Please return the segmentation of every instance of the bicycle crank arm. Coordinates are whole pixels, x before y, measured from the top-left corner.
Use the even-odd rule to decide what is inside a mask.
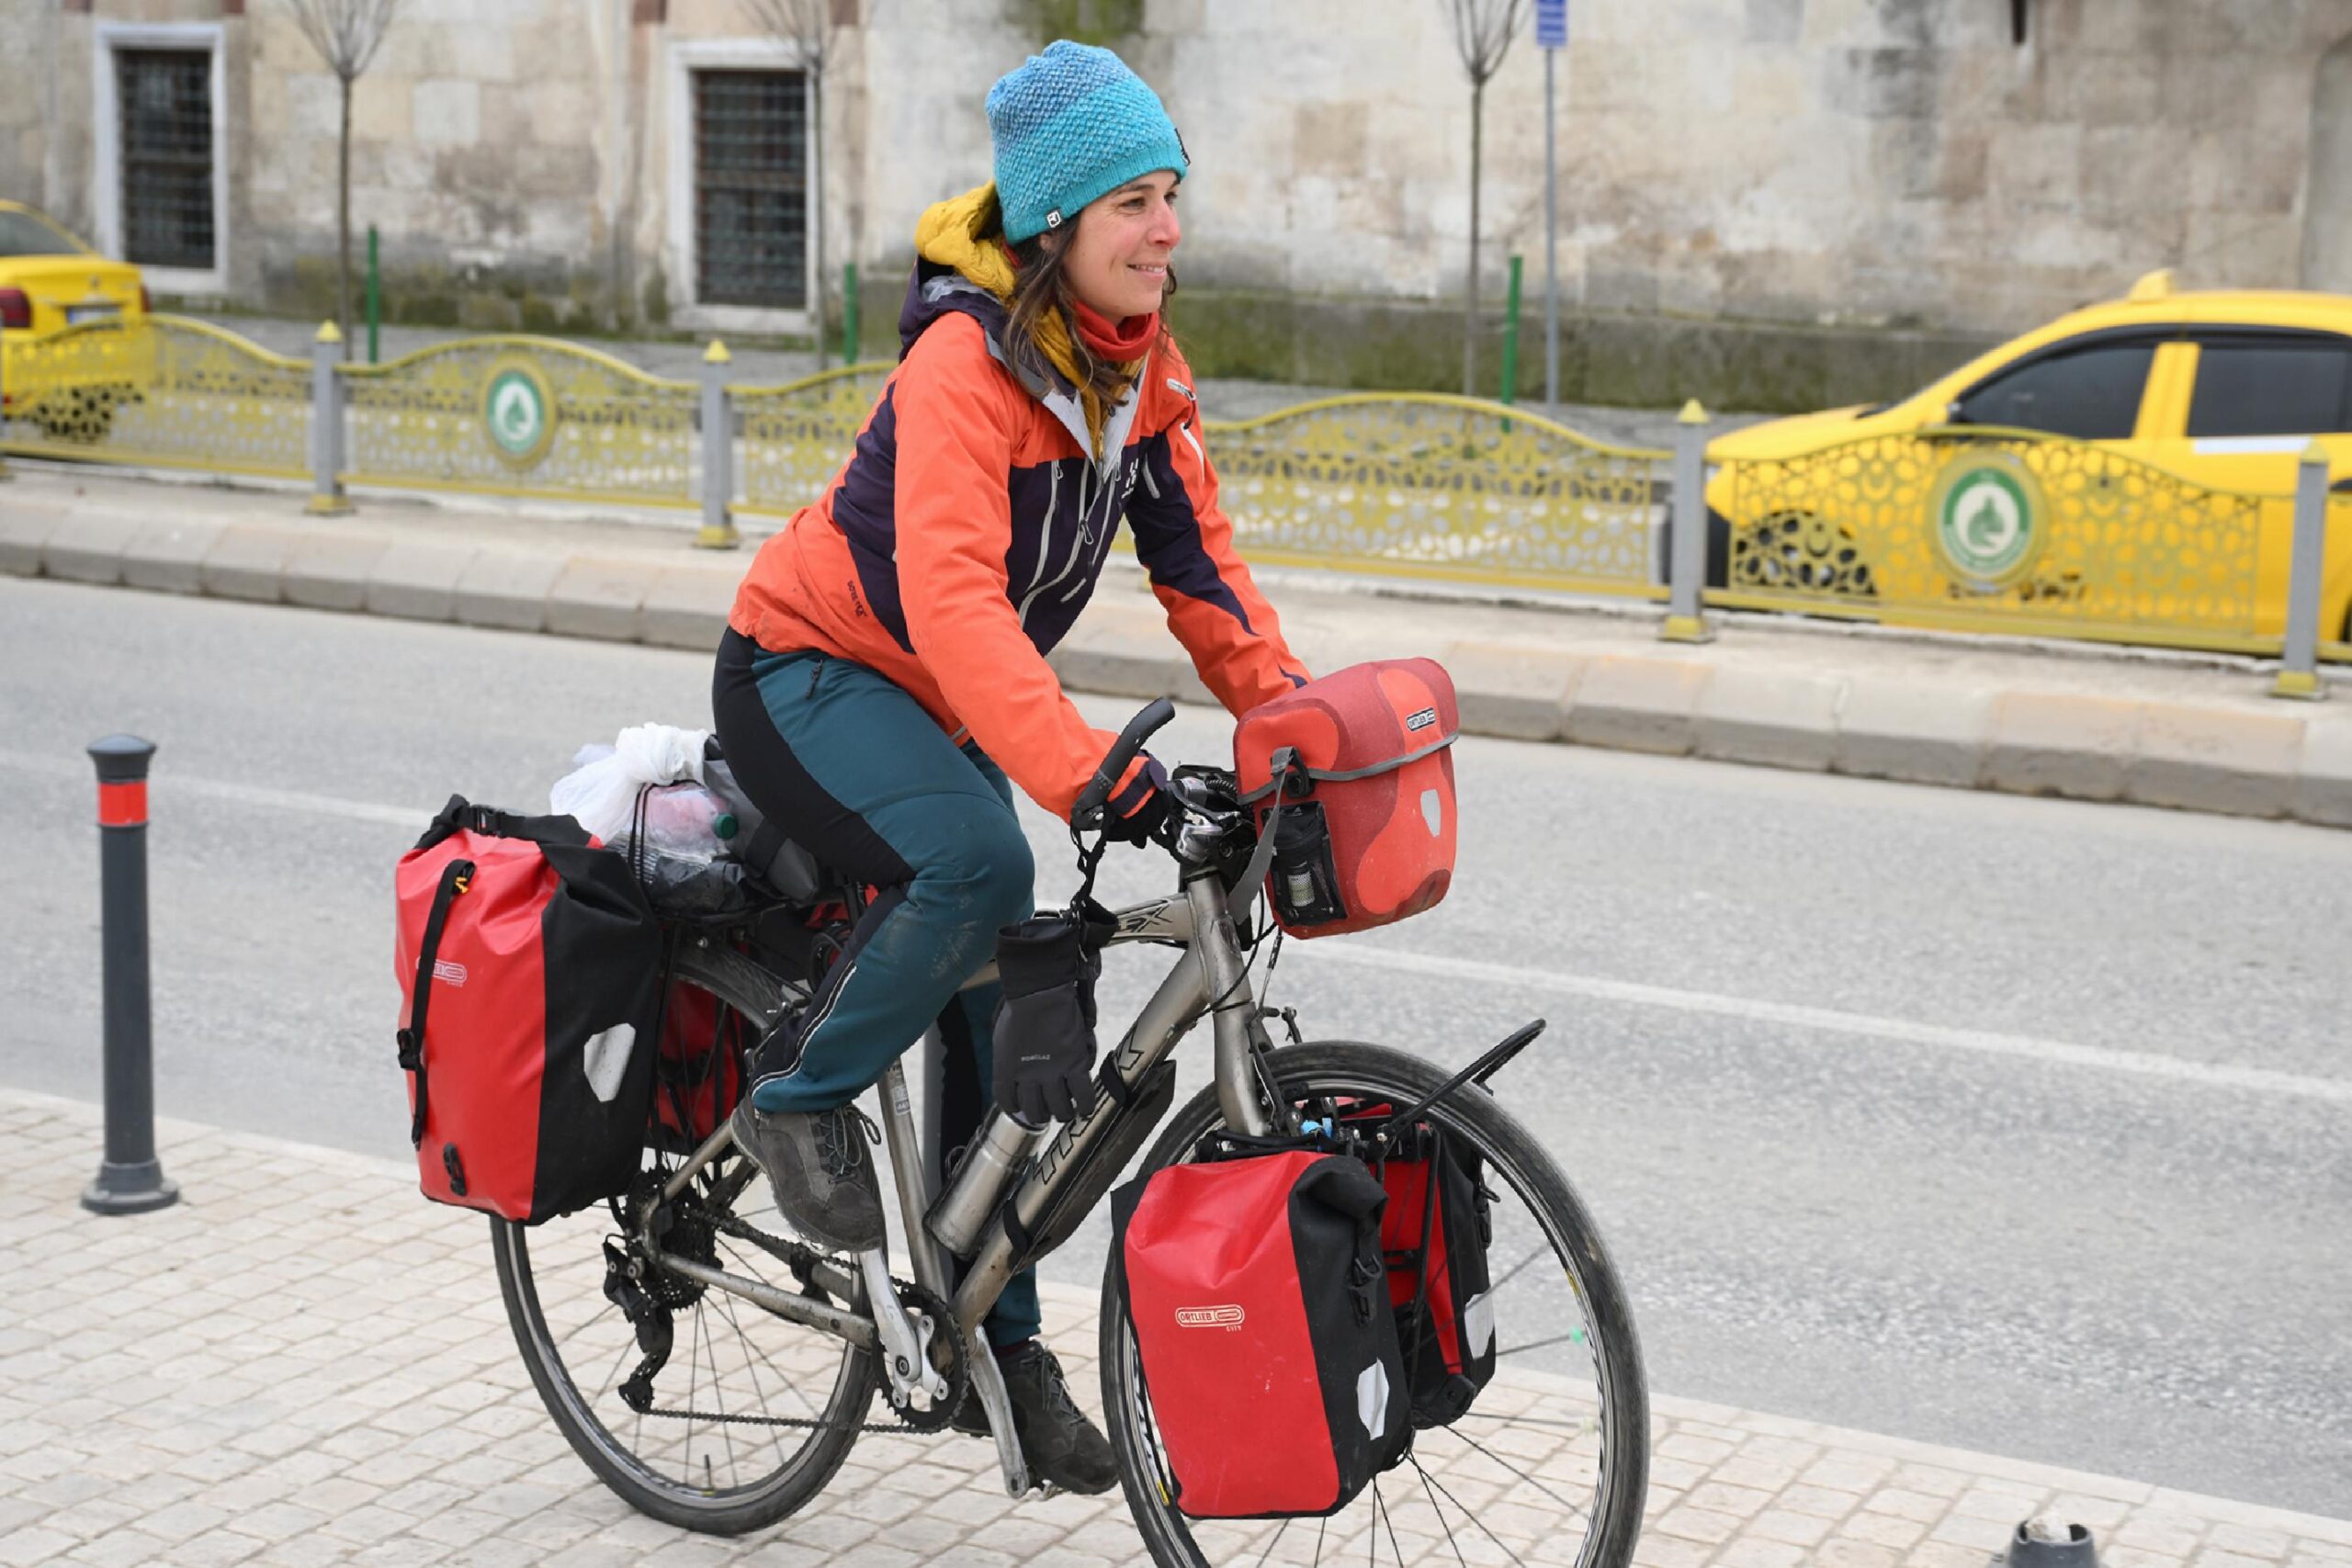
[[[878,1247],[858,1254],[857,1260],[882,1351],[888,1395],[894,1406],[903,1407],[911,1393],[920,1391],[937,1402],[947,1394],[947,1382],[931,1363],[922,1337],[901,1303],[889,1274],[887,1248]]]
[[[969,1363],[969,1383],[971,1393],[979,1400],[994,1441],[1008,1497],[1024,1498],[1033,1485],[1014,1429],[1011,1402],[1001,1368],[976,1314],[970,1323],[957,1321],[950,1328],[963,1335]]]
[[[860,1348],[872,1350],[878,1342],[874,1320],[836,1306],[670,1253],[655,1250],[650,1255],[653,1263],[682,1277],[748,1300],[775,1315],[835,1336]]]

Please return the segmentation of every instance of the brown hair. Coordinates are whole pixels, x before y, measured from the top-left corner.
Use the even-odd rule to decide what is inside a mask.
[[[1127,390],[1128,379],[1119,364],[1098,359],[1076,328],[1076,297],[1068,277],[1065,260],[1069,238],[1048,246],[1044,233],[1011,246],[1017,271],[1007,326],[1009,348],[1041,367],[1049,363],[1037,336],[1040,321],[1050,309],[1060,312],[1080,375],[1081,389],[1091,393],[1102,409],[1115,406]],[[992,200],[977,238],[1002,243],[1001,211]],[[1159,332],[1163,340],[1167,333],[1166,303],[1177,290],[1176,274],[1171,265],[1162,288]]]

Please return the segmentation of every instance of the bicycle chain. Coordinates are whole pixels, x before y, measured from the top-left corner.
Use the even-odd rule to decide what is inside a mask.
[[[817,1418],[739,1415],[684,1409],[652,1408],[638,1413],[646,1416],[789,1429],[854,1430],[864,1433],[896,1435],[910,1431],[928,1435],[945,1429],[969,1389],[969,1363],[947,1302],[916,1283],[894,1278],[890,1280],[905,1305],[909,1301],[933,1316],[935,1345],[943,1335],[952,1353],[947,1396],[919,1416],[896,1406],[897,1422],[863,1422],[854,1427]],[[796,1273],[818,1254],[806,1247],[767,1235],[732,1214],[708,1216],[713,1229],[752,1243],[794,1268]],[[882,1384],[887,1401],[887,1373]]]

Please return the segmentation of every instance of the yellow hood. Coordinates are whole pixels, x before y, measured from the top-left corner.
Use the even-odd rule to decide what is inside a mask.
[[[917,223],[915,238],[919,256],[933,265],[949,267],[1009,305],[1018,278],[1012,260],[1001,241],[1001,219],[996,188],[992,182],[927,208]],[[1035,330],[1037,345],[1062,378],[1076,389],[1092,441],[1093,456],[1099,457],[1109,410],[1083,375],[1070,324],[1064,311],[1053,308],[1039,313]],[[1139,361],[1122,367],[1132,377]]]

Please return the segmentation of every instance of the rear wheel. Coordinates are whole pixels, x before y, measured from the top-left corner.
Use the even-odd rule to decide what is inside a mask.
[[[632,1244],[614,1213],[602,1206],[527,1227],[493,1218],[491,1231],[502,1292],[522,1357],[551,1417],[590,1469],[634,1508],[676,1527],[732,1535],[770,1526],[806,1505],[840,1469],[865,1420],[877,1377],[874,1354],[660,1268]],[[741,1156],[731,1151],[701,1172],[673,1204],[663,1249],[798,1294],[819,1290],[753,1235],[788,1243],[791,1235],[768,1207],[765,1183]],[[679,971],[718,1002],[759,1023],[771,1018],[778,998],[750,994],[740,975]],[[639,1192],[650,1192],[682,1164],[683,1145],[648,1148]]]
[[[1498,1370],[1469,1411],[1451,1425],[1418,1430],[1408,1458],[1329,1518],[1195,1521],[1178,1512],[1114,1257],[1106,1269],[1101,1326],[1104,1409],[1129,1505],[1155,1563],[1198,1568],[1229,1564],[1352,1562],[1440,1565],[1505,1562],[1617,1568],[1630,1561],[1640,1522],[1646,1472],[1647,1408],[1638,1346],[1619,1281],[1586,1211],[1550,1157],[1484,1088],[1464,1086],[1432,1106],[1426,1118],[1484,1161],[1494,1197],[1489,1250]],[[1318,1042],[1271,1053],[1270,1076],[1292,1103],[1358,1100],[1409,1106],[1440,1089],[1448,1074],[1424,1059],[1376,1045]],[[1179,1111],[1142,1164],[1147,1172],[1182,1159],[1224,1121],[1212,1086]]]

